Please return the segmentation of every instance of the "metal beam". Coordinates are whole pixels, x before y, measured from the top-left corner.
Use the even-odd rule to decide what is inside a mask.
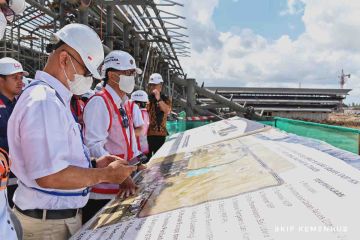
[[[65,20],[65,1],[67,0],[59,0],[59,5],[60,7],[59,14],[60,28],[64,27],[66,23]]]
[[[164,4],[155,4],[158,6],[175,6],[175,5],[179,6],[184,7],[184,5],[180,3],[174,1],[168,0],[164,0],[162,1],[167,2],[171,4],[162,3]]]
[[[162,12],[169,15],[173,16],[177,18],[186,19],[185,17],[178,15],[167,11],[161,10],[157,10],[160,12]]]
[[[54,18],[54,19],[58,19],[59,15],[55,13],[49,9],[45,7],[39,3],[35,0],[27,0],[25,1],[31,5],[31,6],[35,7],[48,15]]]
[[[167,21],[162,21],[165,23],[178,27],[182,29],[186,29],[188,28],[183,26]]]
[[[89,11],[88,7],[81,7],[79,10],[79,22],[83,24],[88,25],[88,21]]]
[[[114,32],[114,27],[113,23],[114,17],[114,6],[110,5],[107,5],[106,8],[106,32],[105,45],[111,50],[113,50],[114,36],[113,38]]]
[[[139,5],[144,6],[151,5],[155,5],[152,0],[98,0],[97,2],[101,4],[108,5]]]

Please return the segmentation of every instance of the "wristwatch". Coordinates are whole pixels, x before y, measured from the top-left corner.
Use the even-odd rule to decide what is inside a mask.
[[[92,161],[91,159],[91,164],[92,168],[96,168],[96,164],[97,166],[96,161],[94,158]]]

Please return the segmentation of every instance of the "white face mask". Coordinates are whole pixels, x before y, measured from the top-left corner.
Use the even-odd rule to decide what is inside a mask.
[[[73,67],[76,73],[75,75],[74,73],[74,80],[72,81],[69,79],[64,69],[64,72],[65,76],[66,76],[69,88],[70,91],[75,95],[82,95],[89,91],[92,85],[93,80],[92,77],[86,77],[82,75],[79,74],[78,75],[70,56],[70,60]]]
[[[7,24],[7,21],[4,14],[1,11],[0,14],[0,40],[4,38],[2,37],[4,37]]]
[[[129,94],[133,92],[135,85],[135,78],[134,76],[130,76],[120,75],[119,86],[120,90],[124,92]]]

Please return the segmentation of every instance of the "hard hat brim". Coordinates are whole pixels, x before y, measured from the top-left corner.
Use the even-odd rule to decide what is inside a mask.
[[[9,75],[19,73],[23,72],[21,73],[23,73],[25,77],[29,76],[29,72],[19,69],[17,70],[15,70],[10,72],[6,74],[3,75]]]

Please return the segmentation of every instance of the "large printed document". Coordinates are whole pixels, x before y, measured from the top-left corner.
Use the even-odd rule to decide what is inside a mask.
[[[126,199],[115,199],[106,206],[76,234],[71,238],[75,240],[96,239],[165,239],[178,240],[189,239],[234,239],[259,240],[263,239],[296,240],[312,239],[317,240],[360,240],[360,172],[358,168],[360,161],[359,156],[340,150],[322,142],[285,133],[273,128],[240,118],[234,118],[214,123],[172,136],[152,159],[147,169],[137,176],[139,190],[136,196]]]

